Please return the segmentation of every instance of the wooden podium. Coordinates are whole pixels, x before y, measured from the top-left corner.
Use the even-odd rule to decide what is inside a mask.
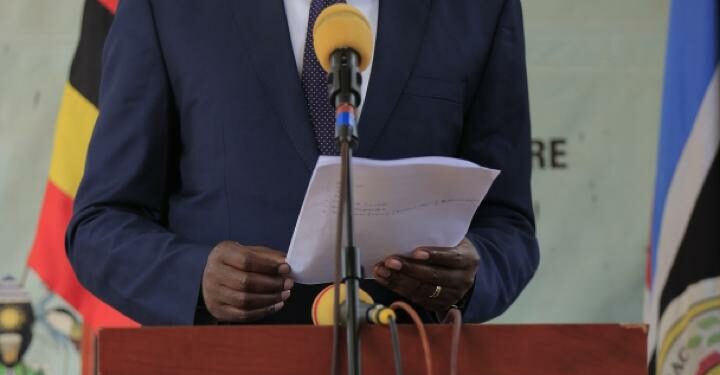
[[[332,333],[331,327],[295,326],[217,326],[213,327],[145,328],[137,329],[107,329],[100,332],[98,346],[100,375],[119,375],[250,374],[254,375],[329,374]],[[646,375],[646,328],[639,325],[465,325],[462,330],[458,373],[472,375]],[[371,375],[394,374],[389,330],[384,327],[363,327],[362,339],[363,373]],[[400,326],[400,343],[403,356],[404,373],[408,375],[424,375],[422,351],[414,326]],[[451,327],[442,325],[429,325],[427,328],[433,354],[434,375],[448,375]]]

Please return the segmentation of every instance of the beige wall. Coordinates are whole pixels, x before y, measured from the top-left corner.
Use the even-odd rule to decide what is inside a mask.
[[[648,242],[659,118],[668,4],[667,0],[524,0],[531,104],[534,137],[544,140],[559,137],[567,140],[566,170],[534,170],[533,186],[538,214],[538,232],[541,245],[541,265],[535,280],[501,321],[544,322],[578,322],[641,321],[646,246]]]
[[[78,35],[83,2],[79,0],[0,0],[0,277],[8,275],[20,278],[23,272],[26,256],[32,240],[46,180],[51,148],[55,117]],[[25,358],[28,363],[46,369],[47,374],[78,374],[78,356],[74,346],[56,336],[41,323],[37,323],[33,343]],[[26,286],[31,292],[36,316],[47,309],[63,305],[62,301],[49,295],[34,275],[30,274]]]

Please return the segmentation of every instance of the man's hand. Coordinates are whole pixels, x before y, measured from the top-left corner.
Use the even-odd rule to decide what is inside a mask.
[[[294,281],[287,277],[291,269],[285,262],[285,254],[268,248],[256,246],[245,246],[229,241],[224,241],[217,245],[209,255],[202,282],[202,288],[205,305],[210,313],[219,321],[236,322],[256,320],[280,310],[289,296]]]
[[[410,258],[395,256],[390,257],[375,266],[374,272],[377,282],[387,287],[402,296],[432,311],[444,311],[456,304],[463,298],[473,285],[479,261],[479,256],[473,244],[465,238],[456,248],[419,248],[415,250]]]

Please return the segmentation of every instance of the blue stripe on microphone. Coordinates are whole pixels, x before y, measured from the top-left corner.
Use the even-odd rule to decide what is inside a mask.
[[[338,112],[336,118],[336,126],[354,126],[354,122],[355,122],[354,116],[352,112]]]

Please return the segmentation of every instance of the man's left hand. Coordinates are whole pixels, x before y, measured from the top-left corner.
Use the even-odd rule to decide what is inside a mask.
[[[475,276],[480,259],[475,247],[469,240],[465,239],[455,248],[440,248],[424,247],[415,249],[410,257],[391,256],[375,266],[374,273],[377,282],[404,297],[432,311],[443,312],[459,302],[468,292],[474,284]]]

